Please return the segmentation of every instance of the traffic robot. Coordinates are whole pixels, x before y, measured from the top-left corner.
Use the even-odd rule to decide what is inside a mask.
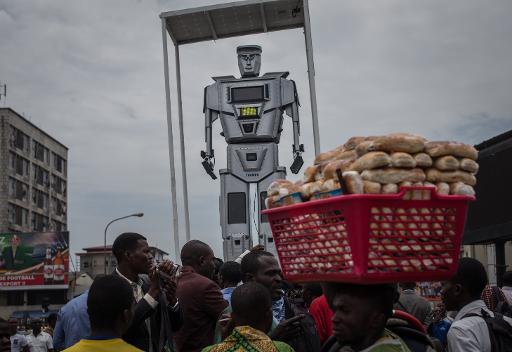
[[[227,168],[219,170],[221,184],[220,205],[220,216],[225,260],[233,260],[247,249],[257,244],[262,244],[270,252],[276,253],[271,230],[266,217],[259,214],[265,207],[266,189],[273,180],[286,178],[286,168],[278,164],[278,146],[283,125],[283,113],[291,117],[293,126],[293,150],[294,160],[289,169],[294,173],[298,173],[303,164],[302,154],[304,147],[299,142],[300,129],[298,108],[299,102],[294,81],[287,79],[289,72],[271,72],[260,76],[261,56],[261,47],[256,45],[247,45],[237,47],[238,61],[241,78],[230,76],[211,77],[216,82],[205,88],[204,101],[206,151],[201,151],[202,164],[206,171],[213,179],[217,178],[214,172],[215,157],[212,147],[212,125],[219,118],[222,128],[221,134],[227,142]]]

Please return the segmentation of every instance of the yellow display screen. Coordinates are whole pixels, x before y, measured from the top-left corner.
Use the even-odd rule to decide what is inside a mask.
[[[242,107],[241,109],[240,107],[240,112],[239,116],[242,117],[253,117],[258,115],[258,108],[256,107]]]

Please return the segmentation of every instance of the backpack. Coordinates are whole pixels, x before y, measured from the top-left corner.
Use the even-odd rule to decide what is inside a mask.
[[[489,332],[491,347],[491,352],[512,352],[512,326],[508,322],[503,319],[503,315],[499,313],[495,312],[493,318],[489,313],[483,309],[481,309],[481,315],[473,313],[468,314],[462,317],[462,319],[469,317],[477,316],[482,318],[486,322]]]

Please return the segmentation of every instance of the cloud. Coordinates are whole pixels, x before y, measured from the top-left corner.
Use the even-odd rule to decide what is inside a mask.
[[[212,4],[220,1],[131,1],[123,0],[70,2],[65,0],[0,2],[0,30],[2,34],[2,54],[0,58],[0,79],[8,84],[7,103],[69,147],[69,224],[73,253],[83,247],[102,243],[104,227],[112,218],[143,210],[146,216],[117,223],[111,230],[111,236],[124,230],[136,230],[148,235],[151,242],[174,254],[174,245],[171,236],[170,178],[163,76],[160,12]],[[375,2],[318,0],[310,3],[321,142],[322,150],[338,146],[351,136],[403,131],[418,133],[432,139],[453,139],[477,143],[511,128],[512,48],[510,44],[512,3],[505,0],[493,2],[492,6],[476,0],[409,2],[390,0]],[[218,256],[223,255],[218,215],[219,181],[212,181],[201,168],[199,153],[204,147],[202,104],[203,87],[212,83],[211,76],[238,73],[235,52],[236,45],[251,43],[263,45],[262,72],[287,70],[297,84],[301,101],[301,141],[306,146],[305,163],[310,163],[314,157],[307,72],[302,31],[292,30],[181,46],[185,143],[192,235],[211,244]],[[291,149],[292,139],[290,118],[286,118],[280,148],[280,165],[289,166],[292,161]],[[216,171],[226,165],[225,146],[218,120],[214,131],[214,146],[217,157]],[[176,90],[172,76],[174,146],[178,154]],[[176,166],[180,216],[183,216],[180,161],[177,153]],[[171,45],[169,65],[174,69],[174,53]],[[184,237],[183,221],[180,220],[180,234]]]

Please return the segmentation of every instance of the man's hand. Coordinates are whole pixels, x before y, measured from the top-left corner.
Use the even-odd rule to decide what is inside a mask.
[[[163,279],[162,282],[163,289],[167,299],[169,305],[172,307],[177,303],[176,292],[176,290],[177,286],[175,281],[171,280],[167,280]]]
[[[148,294],[156,300],[158,299],[158,296],[160,292],[160,288],[159,277],[156,267],[151,269],[149,273],[149,277],[151,281],[151,283],[150,287],[148,291]]]
[[[269,335],[272,340],[276,340],[285,342],[297,337],[302,333],[302,328],[300,324],[300,320],[306,316],[301,314],[287,320],[282,321]]]
[[[232,332],[234,328],[234,323],[232,319],[231,318],[230,314],[222,314],[219,320],[219,324],[221,335],[222,340],[223,340],[229,336]]]

